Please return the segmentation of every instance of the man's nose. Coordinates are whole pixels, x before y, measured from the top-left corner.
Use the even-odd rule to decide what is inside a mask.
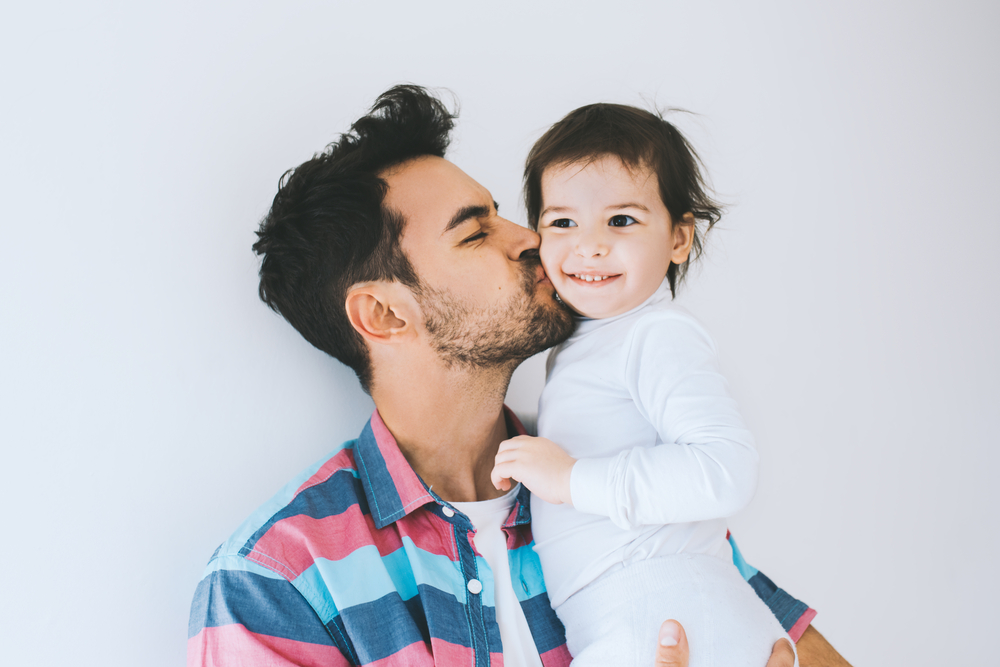
[[[516,224],[508,220],[504,219],[504,232],[509,235],[508,244],[508,255],[513,259],[519,259],[533,254],[537,257],[537,252],[540,245],[540,236],[535,232],[527,228]]]

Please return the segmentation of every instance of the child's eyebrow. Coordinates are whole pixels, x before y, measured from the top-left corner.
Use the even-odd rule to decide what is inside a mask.
[[[572,208],[563,206],[551,206],[543,209],[539,215],[542,216],[548,213],[552,213],[553,212],[557,213],[570,211],[574,210]]]
[[[621,209],[632,208],[644,211],[649,213],[649,208],[640,203],[634,202],[630,202],[626,203],[618,204],[608,206],[605,210],[614,210]]]

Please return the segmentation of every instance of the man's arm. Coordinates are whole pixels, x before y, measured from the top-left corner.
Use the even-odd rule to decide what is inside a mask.
[[[850,667],[850,665],[827,641],[811,624],[806,629],[797,643],[800,667]]]
[[[237,556],[224,556],[213,559],[208,571],[196,590],[190,617],[187,661],[188,667],[264,667],[310,667],[314,666],[345,667],[350,665],[313,609],[294,586],[285,579]]]
[[[849,663],[831,646],[821,634],[812,627],[811,622],[816,612],[775,585],[770,579],[747,563],[731,535],[728,538],[732,551],[734,564],[748,583],[771,610],[785,629],[796,643],[800,667],[850,667]]]

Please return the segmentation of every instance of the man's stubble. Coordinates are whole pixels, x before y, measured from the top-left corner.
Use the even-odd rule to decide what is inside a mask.
[[[567,339],[575,327],[571,313],[561,301],[540,299],[535,295],[540,286],[536,281],[539,261],[536,255],[522,259],[522,278],[517,291],[506,300],[488,307],[464,301],[446,290],[440,290],[421,284],[418,299],[425,314],[425,325],[432,338],[432,344],[443,360],[452,365],[468,366],[483,370],[507,369],[511,372],[524,360]]]

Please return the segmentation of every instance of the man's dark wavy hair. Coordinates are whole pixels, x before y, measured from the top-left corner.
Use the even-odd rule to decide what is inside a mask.
[[[664,119],[661,114],[626,105],[599,103],[578,108],[551,127],[533,146],[527,158],[524,174],[524,195],[529,225],[536,231],[542,207],[541,179],[545,169],[578,162],[587,163],[609,156],[617,157],[630,169],[649,168],[658,176],[661,198],[675,224],[689,211],[696,220],[691,253],[687,261],[680,265],[671,262],[666,275],[673,295],[686,274],[690,263],[701,255],[703,244],[703,237],[721,217],[722,207],[709,194],[701,172],[699,158],[691,145],[675,126]]]
[[[397,281],[419,291],[420,281],[399,243],[405,221],[400,214],[384,206],[387,184],[380,176],[385,170],[410,159],[428,155],[444,157],[456,116],[423,87],[401,84],[382,94],[368,113],[317,156],[282,175],[271,209],[261,223],[253,249],[261,257],[259,297],[297,329],[311,344],[353,368],[366,392],[371,390],[372,374],[367,344],[349,323],[345,307],[347,289],[356,283],[368,281]]]

